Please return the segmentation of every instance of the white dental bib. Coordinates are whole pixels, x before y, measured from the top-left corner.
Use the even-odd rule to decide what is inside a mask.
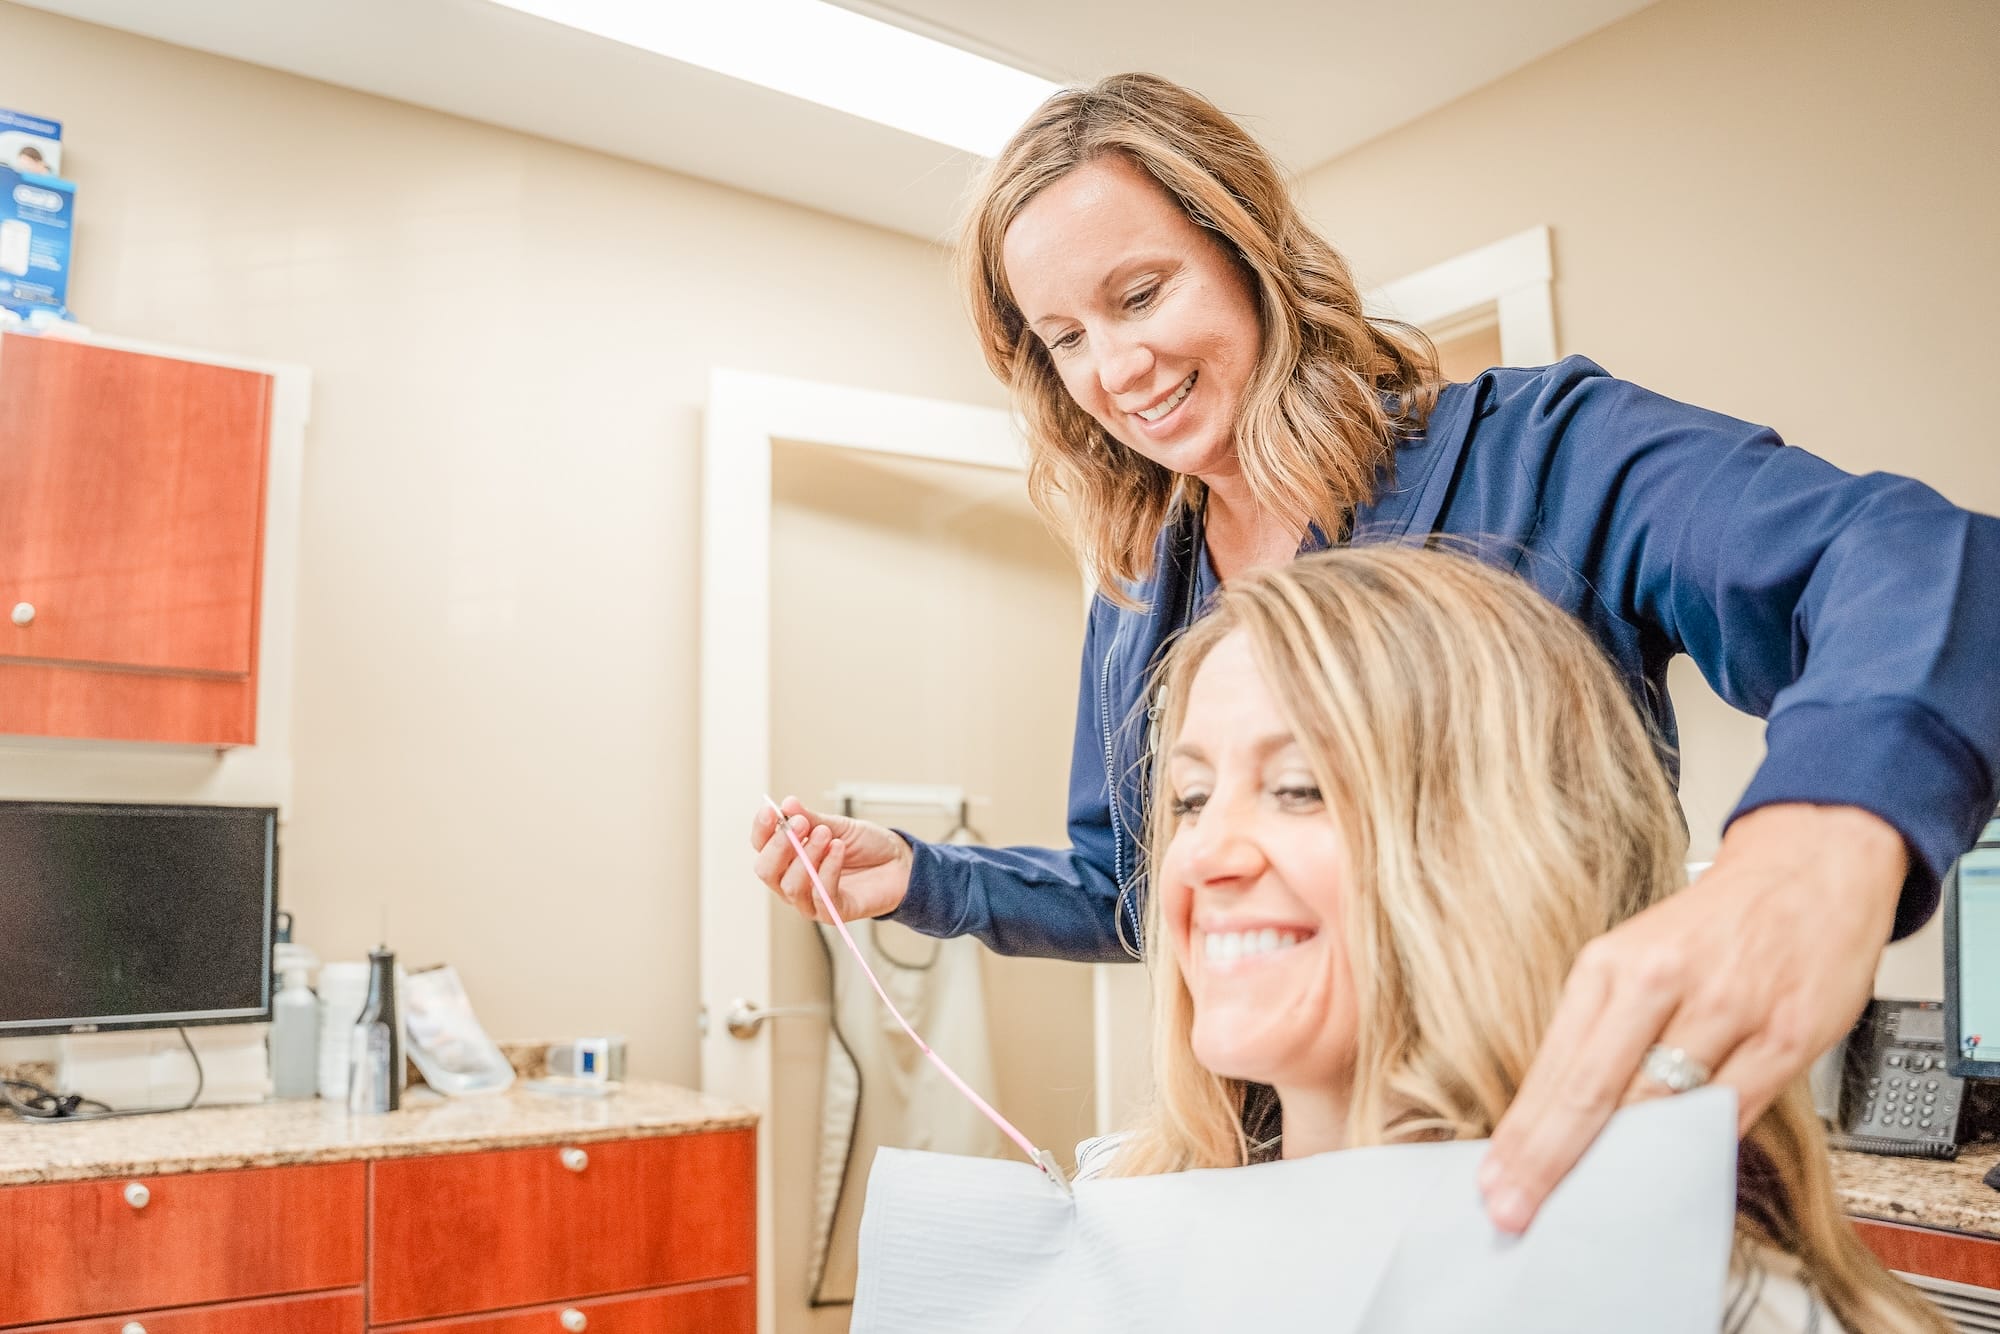
[[[1361,1149],[1248,1167],[1075,1183],[1073,1198],[1028,1163],[881,1149],[870,1178],[860,1238],[853,1334],[1072,1334],[1312,1331],[1319,1334],[1713,1334],[1720,1327],[1735,1208],[1736,1108],[1732,1091],[1711,1088],[1621,1111],[1547,1203],[1525,1237],[1506,1238],[1489,1221],[1474,1178],[1487,1145],[1474,1142]]]

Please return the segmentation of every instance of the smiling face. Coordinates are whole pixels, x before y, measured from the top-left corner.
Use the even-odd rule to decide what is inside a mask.
[[[1235,475],[1234,427],[1261,350],[1260,324],[1250,280],[1219,240],[1193,222],[1162,187],[1126,157],[1112,153],[1081,165],[1034,197],[1007,229],[1002,254],[1007,280],[1024,318],[1046,349],[1067,393],[1120,443],[1173,472],[1208,478]]]
[[[1231,632],[1205,658],[1190,688],[1182,726],[1169,756],[1168,777],[1175,819],[1159,870],[1162,916],[1193,1004],[1192,1048],[1199,1063],[1217,1075],[1272,1085],[1281,1092],[1343,1090],[1352,1078],[1357,998],[1345,946],[1343,910],[1351,878],[1349,850],[1306,761],[1252,657],[1247,637]]]

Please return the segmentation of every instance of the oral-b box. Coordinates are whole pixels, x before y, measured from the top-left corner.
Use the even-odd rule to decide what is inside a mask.
[[[0,109],[0,163],[22,174],[61,175],[61,123],[22,113]]]
[[[49,175],[23,175],[9,166],[0,165],[0,306],[25,316],[42,309],[65,315],[74,208],[74,184]]]

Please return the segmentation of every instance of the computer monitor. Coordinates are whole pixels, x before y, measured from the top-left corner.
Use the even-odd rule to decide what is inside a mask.
[[[1946,880],[1944,906],[1945,968],[1945,1023],[1951,1075],[2000,1080],[2000,815],[1986,825],[1976,846],[1962,857]]]
[[[273,926],[276,903],[275,808],[0,801],[0,1037],[268,1020],[270,1014]]]

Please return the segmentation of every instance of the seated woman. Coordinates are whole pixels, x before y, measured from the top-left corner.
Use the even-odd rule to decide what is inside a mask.
[[[1082,1173],[1128,1176],[1227,1166],[1359,1146],[1487,1137],[1518,1089],[1572,967],[1612,925],[1660,904],[1684,884],[1685,827],[1648,729],[1611,668],[1581,629],[1522,582],[1459,555],[1381,546],[1340,549],[1236,578],[1168,657],[1160,710],[1148,949],[1154,972],[1156,1101],[1137,1130],[1083,1154]],[[1948,1331],[1942,1318],[1863,1249],[1837,1206],[1824,1139],[1801,1082],[1780,1099],[1744,1136],[1739,1163],[1738,1238],[1725,1329],[1733,1331]],[[1276,1091],[1283,1134],[1261,1142],[1252,1126],[1261,1085]]]

